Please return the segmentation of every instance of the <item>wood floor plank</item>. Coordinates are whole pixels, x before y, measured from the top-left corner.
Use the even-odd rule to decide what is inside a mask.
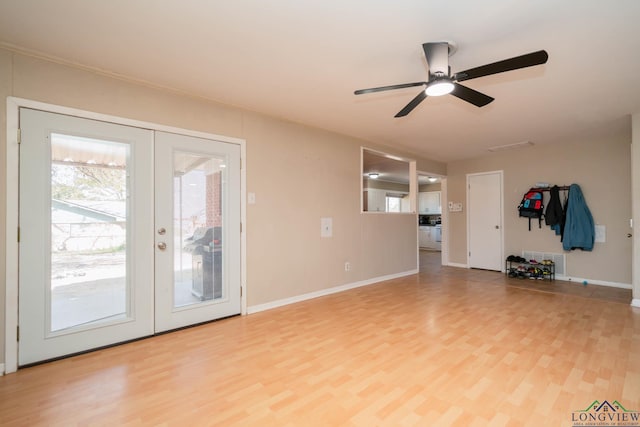
[[[0,378],[0,426],[65,426],[84,425],[107,426],[235,426],[434,426],[483,426],[570,425],[572,411],[586,408],[593,400],[618,400],[629,410],[640,410],[640,310],[630,307],[617,290],[608,295],[605,289],[558,291],[528,289],[499,273],[442,267],[432,260],[423,262],[420,274],[352,290],[243,317],[236,317],[26,369]]]

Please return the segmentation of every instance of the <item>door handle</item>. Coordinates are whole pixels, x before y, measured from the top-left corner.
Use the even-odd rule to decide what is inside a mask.
[[[166,233],[166,229],[164,228],[159,228],[157,231],[159,235],[164,235]]]
[[[497,225],[496,224],[495,229],[499,229],[499,225]]]
[[[167,246],[165,242],[159,242],[157,245],[158,249],[162,250],[163,251],[165,250]]]

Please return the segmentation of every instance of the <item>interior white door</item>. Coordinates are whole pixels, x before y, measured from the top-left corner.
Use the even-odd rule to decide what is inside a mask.
[[[469,254],[468,259],[469,267],[501,271],[503,263],[502,208],[502,172],[493,172],[489,173],[468,175],[468,240]]]
[[[159,332],[241,313],[240,252],[240,145],[162,132],[156,132],[155,143],[155,234],[156,268],[155,329]]]
[[[21,135],[20,158],[20,197],[19,216],[20,228],[19,259],[19,364],[23,365],[153,334],[153,232],[152,226],[147,219],[153,216],[152,185],[153,131],[23,108],[20,112]]]

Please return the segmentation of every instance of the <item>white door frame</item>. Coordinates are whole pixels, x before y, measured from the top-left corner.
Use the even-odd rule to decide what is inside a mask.
[[[631,306],[640,308],[640,229],[640,199],[640,112],[632,115],[631,172],[631,184],[632,192],[631,196],[632,206],[631,234],[632,240],[632,297]]]
[[[246,173],[246,150],[246,141],[243,139],[207,133],[103,114],[15,97],[7,97],[7,108],[6,197],[6,250],[5,259],[6,265],[5,280],[6,284],[5,307],[5,373],[16,372],[18,365],[18,346],[17,337],[18,315],[18,242],[19,164],[18,133],[19,125],[19,108],[23,107],[103,121],[124,125],[179,134],[241,145],[241,221],[242,225],[241,240],[241,285],[242,289],[241,306],[241,314],[246,314],[247,303],[246,262]]]
[[[504,174],[502,170],[498,170],[492,171],[477,173],[466,174],[466,182],[465,186],[466,200],[466,250],[467,268],[470,268],[470,241],[469,237],[470,233],[470,194],[469,190],[470,186],[470,178],[474,176],[478,176],[495,174],[499,174],[500,184],[500,225],[499,223],[500,231],[500,256],[503,261],[504,259],[505,236],[504,229]]]
[[[441,221],[442,225],[441,234],[441,261],[442,265],[449,265],[449,249],[450,235],[449,216],[448,201],[447,178],[442,176],[441,181]]]

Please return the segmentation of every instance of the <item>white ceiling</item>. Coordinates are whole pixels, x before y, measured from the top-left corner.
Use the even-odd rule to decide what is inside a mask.
[[[540,0],[536,1],[484,0],[433,1],[429,0],[273,0],[120,0],[98,1],[76,0],[0,0],[0,45],[38,53],[278,117],[401,148],[443,162],[485,154],[488,147],[529,140],[537,144],[556,143],[586,135],[629,132],[629,114],[640,112],[640,0]],[[407,118],[392,117],[416,95],[420,87],[358,96],[352,94],[357,89],[426,80],[427,67],[421,45],[427,41],[454,40],[459,48],[449,61],[454,72],[543,49],[549,53],[548,64],[468,81],[464,84],[497,99],[481,109],[450,96],[426,99]]]

